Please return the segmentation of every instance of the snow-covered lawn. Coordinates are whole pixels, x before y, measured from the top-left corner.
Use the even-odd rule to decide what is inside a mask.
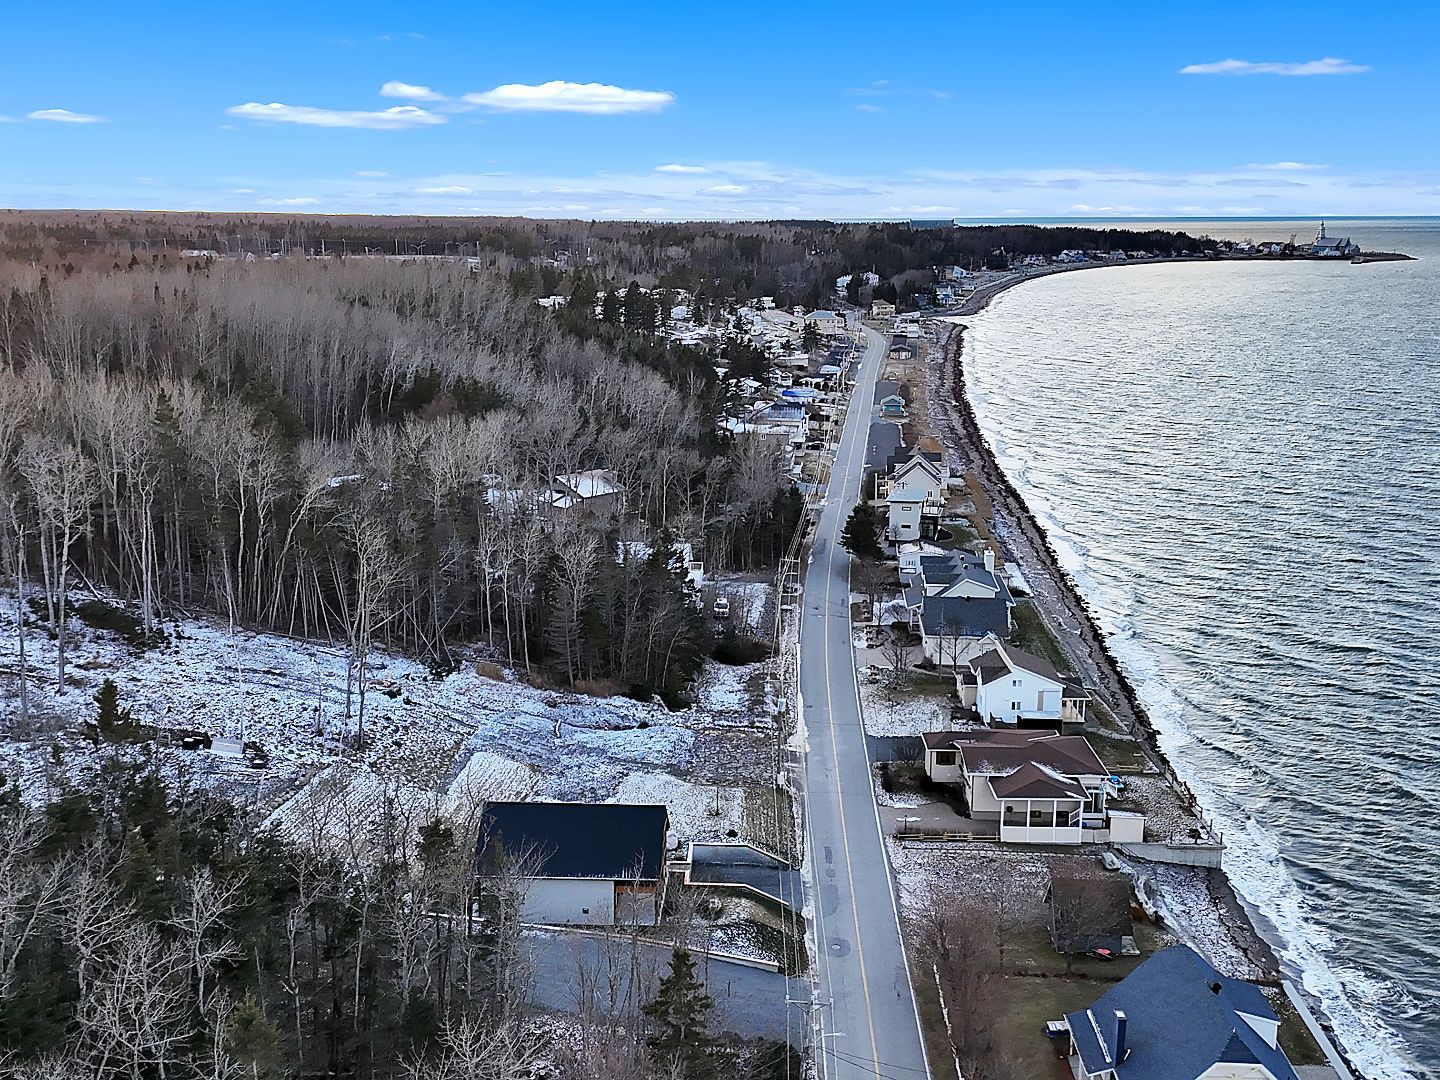
[[[892,685],[890,676],[886,674],[876,683],[862,677],[860,683],[860,696],[865,729],[870,735],[917,735],[946,728],[949,720],[949,703],[947,699],[930,692],[919,691],[914,688]]]
[[[669,810],[672,835],[682,841],[730,841],[743,833],[743,789],[739,787],[696,785],[666,773],[632,773],[622,781],[609,801],[628,803],[657,803],[666,805]]]

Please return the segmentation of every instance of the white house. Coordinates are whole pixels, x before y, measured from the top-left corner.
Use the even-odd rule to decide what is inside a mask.
[[[885,499],[891,490],[912,489],[924,492],[929,503],[928,510],[937,514],[943,509],[945,499],[946,475],[944,466],[932,456],[928,456],[918,451],[912,451],[908,457],[897,456],[892,458],[888,472],[876,473],[876,493],[878,498]]]
[[[961,704],[974,709],[984,724],[1060,729],[1066,724],[1083,724],[1089,696],[1081,686],[1061,675],[1044,659],[998,641],[992,648],[969,658],[957,666],[956,681]]]
[[[892,303],[881,300],[875,300],[871,302],[870,314],[873,319],[881,319],[893,317],[896,313],[896,306]]]
[[[663,805],[520,802],[492,802],[486,805],[477,842],[477,874],[482,877],[518,872],[525,886],[520,918],[525,922],[564,925],[656,925],[663,906],[669,813]]]
[[[1106,800],[1119,790],[1086,738],[1033,730],[970,729],[925,733],[926,773],[932,781],[959,785],[973,819],[996,821],[1002,842],[1076,845],[1089,842],[1137,843],[1144,840],[1144,817],[1134,813],[1107,812]]]
[[[906,488],[889,491],[886,501],[888,509],[887,536],[890,540],[900,542],[917,540],[921,535],[922,510],[928,497],[924,491]]]

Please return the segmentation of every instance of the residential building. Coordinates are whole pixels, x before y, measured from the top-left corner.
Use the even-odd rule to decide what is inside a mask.
[[[956,681],[961,704],[974,710],[986,725],[1063,730],[1065,725],[1083,725],[1089,697],[1087,692],[1073,680],[1061,675],[1044,659],[1002,642],[997,642],[993,647],[970,657],[957,666]]]
[[[911,623],[921,636],[922,650],[925,659],[938,667],[952,668],[969,654],[1008,636],[1011,630],[1011,603],[1008,599],[959,596],[928,596],[921,603],[918,618]]]
[[[1091,842],[1140,843],[1144,837],[1144,816],[1107,809],[1107,799],[1119,793],[1117,785],[1085,737],[1044,731],[977,728],[924,734],[926,774],[932,781],[959,785],[972,818],[996,822],[1001,842],[1076,845]]]
[[[899,394],[890,394],[880,400],[882,417],[903,420],[906,416],[906,402]]]
[[[1188,946],[1178,945],[1152,955],[1087,1009],[1066,1014],[1063,1022],[1070,1036],[1069,1061],[1074,1080],[1297,1080],[1297,1073],[1279,1044],[1280,1021],[1259,986],[1224,976]]]
[[[872,319],[878,319],[893,318],[896,313],[896,306],[891,302],[880,300],[875,300],[871,302],[870,311],[870,315]]]
[[[833,311],[825,310],[815,310],[804,317],[804,324],[815,326],[822,337],[830,338],[844,336],[846,329],[845,319],[839,314]]]
[[[901,488],[889,492],[886,501],[888,509],[887,539],[897,542],[915,541],[921,537],[922,513],[927,496],[924,490]]]
[[[571,925],[655,925],[663,905],[669,812],[661,805],[522,802],[491,802],[484,809],[477,846],[477,872],[481,877],[516,872],[522,877],[526,892],[521,903],[521,920],[533,923]]]
[[[876,482],[877,497],[883,499],[892,490],[903,488],[923,490],[931,502],[943,508],[945,493],[945,470],[937,455],[926,454],[918,451],[910,451],[908,457],[901,457],[897,463],[889,465],[885,473],[877,473]]]
[[[595,469],[577,473],[557,475],[552,489],[551,506],[553,511],[568,512],[580,512],[596,516],[611,516],[619,514],[623,510],[624,490],[614,473],[608,470]]]

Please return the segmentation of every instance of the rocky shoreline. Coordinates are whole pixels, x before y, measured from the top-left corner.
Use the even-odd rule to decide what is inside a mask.
[[[1174,787],[1188,791],[1159,745],[1156,731],[1138,693],[1114,655],[1093,612],[1035,516],[1004,471],[980,428],[966,389],[963,365],[966,325],[952,322],[934,341],[941,351],[941,362],[929,365],[926,392],[931,420],[942,443],[947,464],[974,477],[991,504],[990,531],[1025,578],[1037,608],[1054,635],[1074,661],[1084,683],[1146,749],[1147,755]],[[1275,951],[1256,928],[1254,917],[1223,870],[1209,871],[1207,886],[1218,920],[1235,946],[1270,980],[1282,977]],[[1045,273],[995,283],[971,297],[961,314],[976,314],[1001,292]],[[1321,1016],[1321,1021],[1334,1038],[1332,1026]]]

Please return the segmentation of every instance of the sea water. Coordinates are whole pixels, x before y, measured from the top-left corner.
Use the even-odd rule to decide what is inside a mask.
[[[1287,973],[1323,1005],[1349,1055],[1372,1077],[1440,1076],[1440,729],[1440,219],[1331,221],[1329,235],[1351,235],[1364,249],[1405,251],[1419,261],[1353,265],[1346,259],[1133,265],[1053,276],[1008,291],[967,322],[966,377],[981,426],[1077,580],[1160,732],[1161,745],[1226,831],[1225,869],[1276,943]],[[1315,222],[1175,222],[1167,227],[1232,239],[1307,241]]]

